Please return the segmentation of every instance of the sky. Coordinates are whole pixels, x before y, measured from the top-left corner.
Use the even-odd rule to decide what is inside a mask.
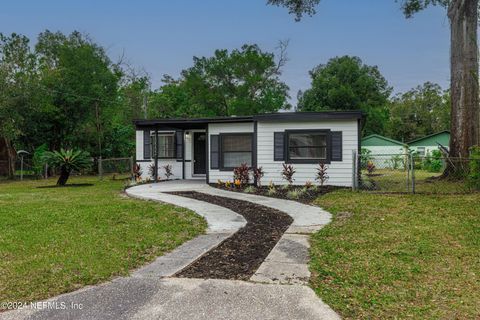
[[[435,7],[430,8],[407,20],[401,12],[399,3],[394,0],[322,0],[314,17],[306,17],[297,23],[285,8],[266,6],[266,0],[132,0],[75,0],[19,0],[3,2],[0,11],[0,32],[7,34],[15,32],[28,36],[34,45],[36,36],[46,29],[68,33],[76,30],[89,34],[94,41],[104,46],[114,62],[124,54],[130,64],[149,73],[154,89],[160,87],[163,74],[168,74],[177,77],[181,70],[192,66],[192,56],[211,56],[215,49],[229,49],[238,48],[247,43],[259,45],[263,50],[274,52],[280,40],[289,40],[288,55],[289,60],[280,78],[290,87],[290,94],[295,104],[298,90],[305,90],[311,85],[308,71],[318,64],[326,63],[332,56],[353,55],[360,57],[366,64],[378,66],[381,72],[393,88],[395,93],[404,92],[427,81],[438,83],[446,90],[449,82],[449,26],[444,9]]]

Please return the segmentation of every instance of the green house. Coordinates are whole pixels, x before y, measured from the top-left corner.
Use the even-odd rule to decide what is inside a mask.
[[[409,142],[408,144],[411,150],[418,152],[419,156],[424,156],[428,154],[431,154],[433,150],[439,150],[439,144],[447,148],[448,150],[450,139],[450,132],[447,130],[440,132],[425,136],[426,137],[419,138]]]
[[[387,137],[376,134],[373,134],[363,138],[361,142],[362,149],[368,149],[372,155],[398,155],[405,154],[408,147],[407,144],[401,142]]]

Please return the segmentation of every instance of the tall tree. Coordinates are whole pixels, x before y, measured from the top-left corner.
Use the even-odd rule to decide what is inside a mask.
[[[305,111],[338,110],[363,110],[367,116],[366,123],[364,127],[364,134],[368,135],[373,133],[384,134],[384,126],[388,118],[387,105],[391,90],[387,82],[376,66],[369,66],[363,63],[360,58],[347,56],[331,58],[327,64],[322,64],[313,69],[310,73],[312,80],[311,88],[299,94],[298,111]]]
[[[477,40],[479,0],[402,0],[402,8],[407,18],[411,17],[416,13],[425,9],[430,6],[440,6],[446,8],[451,30],[450,48],[451,56],[451,86],[450,90],[451,98],[451,129],[450,154],[454,157],[468,157],[470,148],[475,145],[480,145],[480,115],[479,92],[479,69]],[[295,14],[298,21],[304,13],[311,15],[315,13],[315,6],[319,4],[321,0],[267,0],[269,4],[287,7],[291,13]],[[455,167],[449,166],[445,172],[447,176]]]
[[[428,82],[424,84],[394,97],[391,102],[389,108],[390,116],[387,127],[387,133],[389,137],[405,142],[444,130],[449,130],[450,126],[450,96],[448,91],[444,91],[438,84]]]
[[[288,109],[288,86],[279,79],[282,68],[287,60],[285,54],[286,45],[282,44],[280,48],[280,57],[276,60],[274,54],[262,51],[257,45],[244,45],[241,49],[227,50],[216,50],[212,57],[194,57],[194,64],[191,68],[182,71],[180,79],[174,79],[169,76],[165,76],[164,85],[152,96],[149,102],[151,112],[150,116],[172,117],[213,116],[247,115],[265,112],[275,112],[281,109]]]

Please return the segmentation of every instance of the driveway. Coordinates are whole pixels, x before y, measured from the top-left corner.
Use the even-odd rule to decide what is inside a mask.
[[[202,181],[183,180],[136,186],[127,190],[129,196],[149,200],[166,202],[190,209],[203,216],[209,223],[207,233],[188,242],[150,264],[132,272],[131,276],[119,278],[101,285],[89,287],[53,298],[28,308],[0,314],[0,319],[210,319],[339,319],[338,315],[327,305],[321,301],[307,285],[310,274],[307,267],[308,259],[308,234],[320,229],[331,220],[331,215],[320,208],[306,205],[291,201],[226,191],[210,187]],[[243,217],[228,209],[200,201],[163,193],[174,191],[195,191],[234,199],[245,200],[280,210],[290,215],[294,221],[254,275],[247,281],[176,278],[172,276],[233,234],[246,223]]]

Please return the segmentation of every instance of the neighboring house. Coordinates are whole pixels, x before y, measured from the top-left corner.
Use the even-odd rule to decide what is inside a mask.
[[[342,186],[352,186],[353,178],[353,152],[360,152],[360,133],[362,122],[362,113],[358,111],[351,112],[316,112],[263,114],[251,116],[223,117],[192,119],[174,119],[136,120],[136,161],[141,166],[143,179],[149,176],[150,167],[158,162],[158,178],[164,178],[163,166],[170,164],[173,169],[172,179],[203,179],[208,183],[214,183],[218,180],[233,180],[233,168],[245,163],[254,167],[262,167],[265,172],[263,179],[264,184],[271,182],[278,184],[285,183],[281,175],[283,163],[293,164],[296,171],[294,184],[303,184],[308,181],[314,182],[318,163],[323,162],[328,164],[328,184]]]
[[[387,137],[376,134],[372,134],[362,139],[361,144],[363,149],[369,150],[371,155],[402,155],[406,153],[408,148],[407,144],[401,142]]]
[[[443,131],[410,141],[408,144],[411,150],[418,152],[418,155],[422,157],[427,155],[431,155],[432,151],[439,149],[439,144],[448,149],[450,140],[450,132],[447,130]]]

